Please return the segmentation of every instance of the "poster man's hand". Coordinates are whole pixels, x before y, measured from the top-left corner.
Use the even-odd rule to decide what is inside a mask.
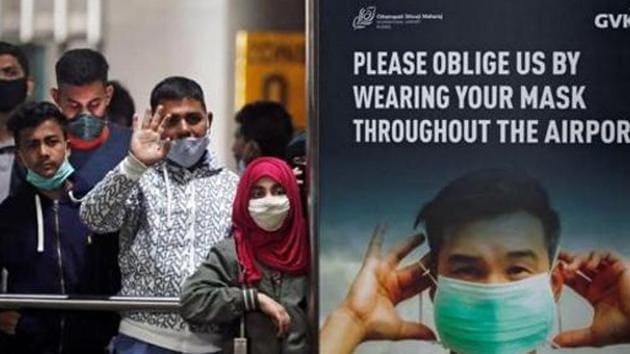
[[[384,231],[382,227],[377,227],[368,248],[361,268],[341,306],[330,315],[323,327],[320,340],[322,352],[331,353],[349,353],[361,342],[374,339],[396,340],[403,339],[419,339],[428,340],[435,339],[435,334],[427,327],[421,323],[406,321],[400,318],[395,308],[398,303],[425,290],[431,285],[430,278],[424,275],[423,269],[416,263],[397,270],[401,260],[425,240],[423,235],[416,235],[399,242],[387,255],[380,255]]]
[[[594,307],[594,315],[591,327],[563,332],[554,338],[555,342],[563,347],[602,346],[623,343],[630,343],[630,276],[628,265],[621,257],[607,252],[591,252],[590,254],[578,255],[562,252],[559,259],[564,262],[562,271],[566,284],[589,302]]]

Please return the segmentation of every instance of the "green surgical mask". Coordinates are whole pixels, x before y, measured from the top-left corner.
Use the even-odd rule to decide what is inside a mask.
[[[75,170],[66,158],[63,163],[52,177],[46,178],[27,168],[27,173],[26,180],[32,185],[41,190],[47,191],[54,190],[62,186],[66,180]]]
[[[435,322],[442,344],[459,354],[517,354],[528,353],[544,344],[552,332],[557,312],[551,286],[549,273],[543,273],[523,280],[497,284],[487,284],[463,281],[438,275],[437,290],[434,301],[434,312]]]

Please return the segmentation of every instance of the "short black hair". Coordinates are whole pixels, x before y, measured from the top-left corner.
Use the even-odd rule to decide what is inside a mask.
[[[135,104],[128,90],[118,81],[111,81],[107,83],[113,87],[113,94],[107,109],[107,114],[109,121],[126,127],[132,127],[133,117],[135,110]]]
[[[542,223],[550,261],[554,257],[558,244],[560,229],[559,217],[556,211],[551,207],[548,194],[540,182],[523,171],[502,169],[485,169],[469,173],[453,181],[440,191],[436,197],[423,206],[416,220],[415,226],[424,223],[431,250],[435,255],[439,254],[443,239],[446,233],[454,231],[469,223],[519,211],[524,211],[539,219]]]
[[[10,116],[7,123],[7,127],[12,133],[17,146],[19,146],[20,132],[26,129],[37,127],[45,121],[52,120],[56,122],[61,128],[65,137],[67,120],[56,105],[49,102],[27,102],[17,107]]]
[[[108,80],[108,72],[109,66],[104,56],[100,53],[91,49],[85,48],[80,49],[75,49],[65,52],[57,62],[55,66],[57,85],[66,84],[80,86],[97,82],[101,82],[105,85]]]
[[[167,100],[172,100],[193,99],[199,101],[205,110],[206,108],[203,91],[200,85],[193,80],[185,77],[177,76],[172,76],[163,80],[156,85],[151,92],[150,101],[151,110],[154,111],[161,102]]]
[[[246,142],[252,140],[257,143],[261,151],[262,156],[266,156],[277,157],[282,159],[286,159],[287,146],[293,135],[293,128],[292,119],[290,115],[281,104],[270,101],[259,101],[247,104],[240,109],[235,118],[240,125],[239,132]]]
[[[0,41],[0,55],[8,55],[13,56],[17,60],[21,67],[25,75],[25,77],[29,77],[30,73],[29,63],[27,58],[23,50],[19,47],[8,42]]]

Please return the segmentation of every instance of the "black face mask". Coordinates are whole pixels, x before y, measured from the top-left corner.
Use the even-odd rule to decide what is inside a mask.
[[[21,79],[11,80],[0,80],[0,112],[7,113],[11,111],[20,104],[24,102],[26,98],[27,94],[27,81],[26,77]]]

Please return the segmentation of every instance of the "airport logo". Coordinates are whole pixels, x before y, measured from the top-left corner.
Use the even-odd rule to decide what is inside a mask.
[[[355,30],[361,30],[373,25],[378,29],[390,29],[401,26],[418,25],[425,21],[441,21],[444,17],[442,13],[412,13],[408,12],[390,13],[377,13],[376,6],[368,6],[368,7],[359,8],[358,15],[353,18],[352,23],[352,28]]]
[[[359,29],[363,29],[368,26],[372,24],[376,15],[376,6],[368,6],[370,7],[361,8],[358,15],[353,19],[352,25],[355,30]]]
[[[594,18],[594,24],[596,28],[603,29],[630,29],[630,13],[598,13]]]

